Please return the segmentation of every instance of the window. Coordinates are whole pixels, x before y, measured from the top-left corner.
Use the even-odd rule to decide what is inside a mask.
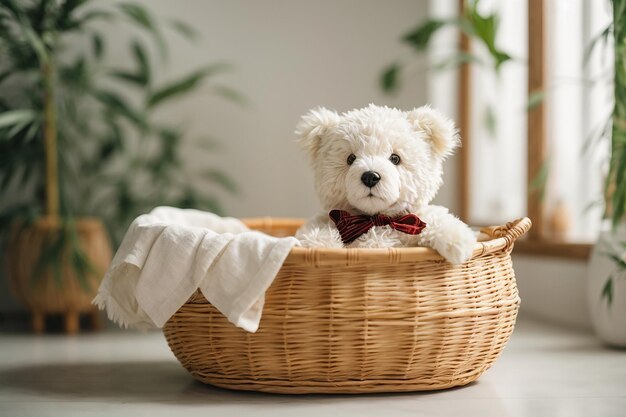
[[[584,0],[482,0],[478,6],[481,13],[496,12],[501,20],[497,38],[498,47],[513,56],[514,60],[505,63],[497,75],[491,68],[475,64],[465,64],[458,76],[457,116],[465,144],[461,151],[459,176],[462,218],[473,224],[495,224],[528,214],[534,222],[533,243],[538,248],[549,243],[564,250],[550,250],[543,248],[545,253],[564,253],[584,257],[589,251],[584,242],[593,241],[599,229],[602,212],[601,203],[608,142],[600,138],[612,110],[611,64],[611,45],[598,44],[587,59],[586,52],[592,40],[608,26],[612,17],[609,1]],[[432,12],[439,17],[457,13],[464,2],[460,1],[431,2]],[[479,45],[469,42],[468,49],[481,58],[488,59],[488,54]],[[435,80],[450,76],[430,73]],[[446,42],[455,41],[449,33]],[[439,96],[435,90],[430,95]]]

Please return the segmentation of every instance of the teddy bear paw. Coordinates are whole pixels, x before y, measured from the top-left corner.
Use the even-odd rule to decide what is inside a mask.
[[[341,248],[343,245],[338,232],[327,228],[315,228],[306,232],[296,234],[296,237],[299,241],[301,246],[307,248],[322,247]]]
[[[476,237],[472,231],[468,228],[467,230],[452,236],[452,238],[443,243],[440,248],[436,248],[441,255],[449,262],[456,265],[461,264],[468,260],[472,255],[476,241]]]
[[[446,249],[440,252],[443,257],[449,262],[456,265],[462,264],[470,258],[473,252],[473,244],[469,245],[449,244]]]

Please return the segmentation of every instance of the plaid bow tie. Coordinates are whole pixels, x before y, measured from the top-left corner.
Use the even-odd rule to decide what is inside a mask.
[[[328,213],[330,217],[336,225],[344,244],[348,244],[352,242],[375,226],[381,226],[388,225],[392,228],[407,234],[416,235],[420,233],[427,225],[414,214],[408,214],[393,218],[381,214],[372,216],[366,215],[352,215],[346,211],[340,210],[333,210]]]

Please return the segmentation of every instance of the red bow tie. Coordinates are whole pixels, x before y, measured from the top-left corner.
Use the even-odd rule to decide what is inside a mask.
[[[418,235],[427,225],[414,214],[408,214],[393,218],[380,214],[372,216],[366,215],[352,215],[346,211],[340,210],[333,210],[328,213],[330,217],[336,225],[344,244],[348,244],[352,242],[375,226],[382,226],[387,225],[396,230],[412,235]]]

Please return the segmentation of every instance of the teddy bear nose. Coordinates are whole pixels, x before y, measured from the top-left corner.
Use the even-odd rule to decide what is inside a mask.
[[[363,173],[361,177],[361,181],[368,187],[373,187],[379,182],[381,178],[379,174],[376,172],[372,171],[368,171],[364,173]]]

